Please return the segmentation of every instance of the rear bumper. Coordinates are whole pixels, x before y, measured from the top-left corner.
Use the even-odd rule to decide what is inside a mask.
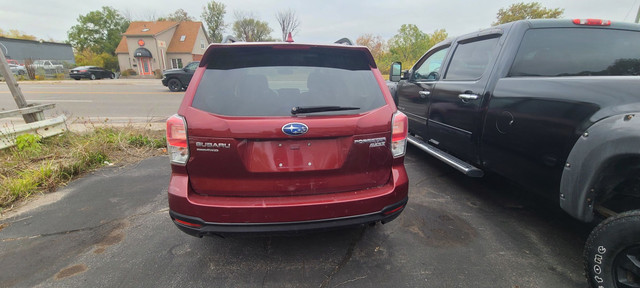
[[[378,222],[386,223],[396,218],[403,211],[408,198],[408,180],[404,166],[400,164],[394,166],[391,180],[384,186],[364,190],[330,194],[283,197],[222,197],[204,196],[193,193],[189,187],[187,175],[173,172],[168,190],[170,215],[176,226],[186,233],[197,237],[219,234],[297,232],[329,229]]]
[[[281,223],[256,223],[243,224],[213,223],[205,222],[201,219],[180,214],[170,210],[170,216],[174,223],[179,229],[188,234],[194,236],[199,237],[211,235],[236,234],[264,234],[288,232],[296,233],[296,232],[319,231],[378,222],[386,223],[391,221],[398,217],[403,210],[406,204],[408,199],[406,198],[401,202],[391,205],[376,213],[365,215],[360,215],[342,218],[317,220],[313,221]]]

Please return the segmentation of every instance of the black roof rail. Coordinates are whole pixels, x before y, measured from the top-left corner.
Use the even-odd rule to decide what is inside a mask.
[[[353,42],[349,39],[345,37],[340,39],[333,43],[337,44],[352,45],[353,45]]]
[[[221,42],[222,43],[230,43],[239,42],[235,39],[236,38],[230,35],[226,36],[225,36]]]

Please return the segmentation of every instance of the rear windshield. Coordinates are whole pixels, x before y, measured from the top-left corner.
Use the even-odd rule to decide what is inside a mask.
[[[551,28],[549,29],[533,29],[526,32],[509,75],[513,77],[524,76],[588,76],[609,75],[613,76],[640,75],[640,32],[634,31],[590,28]]]
[[[276,49],[269,47],[235,47],[215,50],[197,89],[192,105],[195,108],[224,116],[291,116],[292,107],[334,106],[353,107],[358,109],[304,114],[308,116],[317,115],[341,115],[358,114],[378,108],[386,103],[364,52],[344,49],[312,48],[304,50]]]

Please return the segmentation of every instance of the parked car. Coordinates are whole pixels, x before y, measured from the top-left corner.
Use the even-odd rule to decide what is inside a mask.
[[[168,87],[172,92],[177,92],[187,88],[192,78],[194,73],[200,62],[199,61],[189,62],[189,64],[183,68],[179,69],[171,69],[163,71],[163,77],[161,81],[163,85]]]
[[[62,64],[58,64],[56,61],[50,60],[35,60],[31,66],[35,69],[41,68],[45,70],[48,73],[60,73],[64,70],[64,66]]]
[[[402,74],[401,63],[392,63],[390,88],[399,107],[409,117],[409,142],[469,176],[480,177],[487,171],[501,175],[531,191],[551,199],[570,215],[583,222],[598,224],[589,236],[584,249],[585,272],[591,287],[640,287],[640,116],[640,65],[640,25],[592,19],[518,21],[450,39],[435,45],[409,70]]]
[[[69,75],[72,79],[79,80],[82,78],[86,78],[91,80],[107,78],[114,79],[115,77],[115,73],[100,67],[92,66],[80,66],[70,70]]]
[[[185,94],[178,113],[167,120],[167,139],[172,171],[168,192],[170,215],[176,226],[186,233],[196,236],[236,233],[262,233],[324,229],[379,222],[385,223],[394,219],[402,212],[408,199],[408,180],[404,165],[407,130],[407,117],[398,111],[368,48],[342,45],[309,45],[290,43],[234,43],[209,45]]]
[[[25,67],[20,65],[13,64],[9,64],[9,67],[12,73],[16,75],[23,75],[27,74],[27,71]]]
[[[7,59],[7,63],[10,64],[12,64],[22,66],[24,65],[20,65],[19,62],[17,60],[11,59]]]

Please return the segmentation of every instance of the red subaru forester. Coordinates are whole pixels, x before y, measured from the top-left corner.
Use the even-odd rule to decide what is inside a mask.
[[[172,170],[168,194],[171,219],[183,232],[196,236],[236,233],[262,233],[315,230],[379,222],[386,223],[396,218],[403,211],[408,199],[408,180],[404,165],[407,130],[407,117],[398,111],[372,56],[366,47],[343,45],[311,45],[288,43],[232,43],[209,45],[187,89],[178,113],[167,120],[167,138]]]

